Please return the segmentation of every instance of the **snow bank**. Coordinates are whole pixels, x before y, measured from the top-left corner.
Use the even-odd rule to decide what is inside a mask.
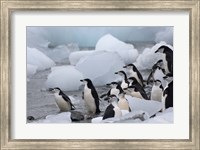
[[[135,62],[135,61],[138,56],[138,52],[134,47],[132,44],[128,44],[121,41],[109,34],[107,34],[105,35],[99,39],[99,41],[97,42],[95,50],[99,51],[103,50],[117,52],[123,60],[125,64],[129,64]]]
[[[71,91],[78,90],[81,84],[80,80],[84,78],[83,77],[81,73],[76,69],[72,66],[61,66],[57,67],[54,67],[51,69],[51,73],[49,74],[47,78],[46,85],[47,88],[51,88],[58,87],[64,91]]]
[[[121,69],[125,65],[121,58],[120,58],[118,54],[113,52],[99,51],[100,52],[95,52],[83,58],[77,63],[76,68],[79,71],[83,74],[84,78],[90,78],[94,84],[94,85],[99,86],[104,85],[113,81],[117,80],[119,77],[118,75],[114,74],[117,71]]]
[[[71,65],[76,65],[80,59],[93,53],[95,51],[91,50],[86,50],[88,51],[80,51],[72,52],[69,56],[69,60]]]
[[[36,121],[36,123],[71,123],[72,122],[71,119],[71,112],[62,112],[64,113],[60,113],[55,115],[49,115],[45,117],[47,118],[43,119]]]
[[[27,47],[27,64],[33,65],[37,67],[38,70],[44,70],[51,67],[55,65],[55,63],[49,58],[44,54],[38,50],[34,48],[31,48]]]
[[[162,42],[155,44],[152,48],[148,48],[144,49],[143,53],[139,55],[135,63],[135,64],[139,70],[151,69],[154,64],[160,59],[162,58],[162,54],[160,53],[155,53],[155,52],[159,47],[164,45],[167,46],[173,50],[173,47],[169,45],[162,41]]]
[[[155,42],[157,42],[157,43],[162,41],[166,41],[165,42],[171,45],[173,45],[173,28],[166,28],[165,30],[161,31],[156,34]]]

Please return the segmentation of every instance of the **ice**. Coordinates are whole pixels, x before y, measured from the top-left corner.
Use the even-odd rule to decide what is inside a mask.
[[[80,59],[93,53],[95,51],[91,50],[86,50],[84,51],[80,51],[72,52],[69,56],[69,60],[71,65],[76,65]]]
[[[82,58],[76,65],[76,69],[82,73],[84,77],[84,78],[88,78],[91,79],[95,86],[101,86],[116,80],[120,77],[118,75],[114,74],[116,71],[121,70],[124,65],[125,65],[124,63],[117,53],[104,51],[97,51],[99,52],[95,52],[87,56]]]
[[[71,91],[78,90],[81,84],[80,80],[84,78],[83,77],[81,73],[73,66],[60,66],[58,67],[54,67],[51,69],[51,73],[48,75],[46,83],[46,87],[49,88],[59,87],[61,90],[66,91]]]
[[[27,64],[33,65],[37,67],[38,70],[44,70],[51,67],[55,65],[54,61],[52,60],[44,54],[35,48],[31,48],[27,47]]]
[[[28,77],[35,74],[37,70],[38,67],[34,65],[28,64],[27,65],[27,75]]]
[[[117,52],[119,55],[123,60],[125,64],[129,64],[135,62],[137,57],[138,57],[138,52],[134,47],[132,44],[129,44],[125,43],[114,37],[110,34],[107,34],[105,35],[99,39],[96,45],[96,46],[95,50],[99,51],[103,50],[104,52],[104,50],[108,51]]]
[[[157,101],[151,100],[147,100],[141,99],[134,97],[133,97],[126,95],[126,97],[129,103],[129,105],[132,111],[143,111],[147,113],[150,117],[154,115],[162,109],[162,103]]]
[[[161,42],[156,44],[151,48],[145,48],[143,52],[141,52],[143,53],[139,55],[135,63],[135,64],[139,70],[151,69],[154,64],[160,59],[161,59],[163,54],[159,53],[155,53],[155,52],[159,47],[164,45],[167,46],[173,50],[173,47],[170,45],[166,44],[166,42],[162,41]]]
[[[173,123],[173,117],[174,119],[173,114],[173,108],[169,108],[167,109],[163,112],[162,113],[160,112],[156,114],[156,116],[145,121],[143,122],[146,123],[166,123],[164,124],[169,123]]]
[[[173,45],[173,28],[166,28],[166,29],[161,31],[156,34],[156,36],[155,40],[157,43],[163,41],[164,41],[168,44]]]
[[[56,48],[51,48],[44,50],[44,53],[48,56],[53,60],[56,62],[62,62],[67,61],[71,52],[77,51],[80,49],[76,46],[77,47],[73,47],[73,44],[68,45],[70,46],[66,45],[61,45],[54,47]]]
[[[53,115],[49,115],[45,117],[47,118],[43,119],[36,121],[38,123],[71,123],[72,122],[71,119],[71,112],[65,112],[57,114]]]

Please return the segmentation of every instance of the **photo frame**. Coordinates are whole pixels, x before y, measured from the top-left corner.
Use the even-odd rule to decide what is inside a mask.
[[[200,149],[199,140],[200,133],[199,116],[199,92],[200,94],[199,85],[199,65],[200,61],[199,56],[199,42],[200,10],[200,0],[192,1],[40,1],[42,2],[34,1],[23,1],[17,0],[15,1],[1,1],[1,71],[0,78],[1,88],[1,149],[67,149],[137,149],[149,149],[147,148],[156,149]],[[190,122],[190,138],[187,140],[176,139],[176,140],[167,139],[165,140],[157,139],[119,140],[108,139],[104,140],[84,139],[86,140],[59,140],[45,139],[41,140],[21,139],[12,139],[10,134],[11,132],[11,126],[12,122],[10,118],[11,114],[12,93],[13,83],[11,81],[13,65],[12,67],[12,56],[11,58],[12,51],[11,38],[12,32],[11,28],[12,24],[12,14],[18,11],[34,11],[32,10],[41,11],[92,11],[111,11],[115,10],[126,11],[143,11],[147,13],[150,11],[169,11],[173,12],[180,11],[188,11],[190,15],[190,21],[189,28],[190,36],[189,68],[190,75],[189,78],[189,106],[190,112],[189,116]]]

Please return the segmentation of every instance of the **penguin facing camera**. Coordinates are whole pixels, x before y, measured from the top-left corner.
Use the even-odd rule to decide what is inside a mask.
[[[155,80],[151,91],[151,98],[150,99],[152,100],[161,101],[162,98],[163,88],[162,84],[160,80]]]
[[[122,116],[122,114],[121,110],[118,106],[118,102],[119,100],[116,95],[110,95],[109,98],[108,102],[110,103],[107,107],[105,111],[103,116],[103,120],[108,119],[106,118],[111,118],[115,117],[113,118],[118,118]]]
[[[118,105],[121,110],[126,110],[130,112],[131,111],[128,100],[125,98],[125,94],[127,93],[123,92],[119,94],[118,99],[119,97]]]

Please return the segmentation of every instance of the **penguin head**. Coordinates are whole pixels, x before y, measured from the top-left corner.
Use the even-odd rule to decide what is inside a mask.
[[[157,61],[152,68],[152,69],[156,69],[157,67],[164,68],[163,65],[164,67],[163,60],[161,59]]]
[[[128,71],[132,71],[136,72],[137,70],[136,66],[133,64],[129,64],[125,66],[122,68],[126,68]]]
[[[92,81],[90,79],[86,78],[86,79],[79,80],[82,82],[86,85],[88,84],[92,84]]]
[[[124,71],[120,70],[122,71],[115,72],[115,74],[117,74],[121,76],[125,76],[126,75]]]
[[[112,88],[116,88],[118,85],[118,83],[116,82],[112,82],[106,85],[110,86]]]
[[[155,80],[154,83],[156,86],[160,86],[162,84],[160,80]]]
[[[62,90],[58,87],[53,88],[50,89],[48,90],[54,93],[58,93]]]
[[[168,51],[172,51],[170,48],[164,45],[160,46],[155,52],[155,53],[159,52],[162,53],[166,53]]]
[[[110,95],[109,98],[108,102],[110,103],[114,102],[118,102],[119,99],[118,98],[116,95]]]

